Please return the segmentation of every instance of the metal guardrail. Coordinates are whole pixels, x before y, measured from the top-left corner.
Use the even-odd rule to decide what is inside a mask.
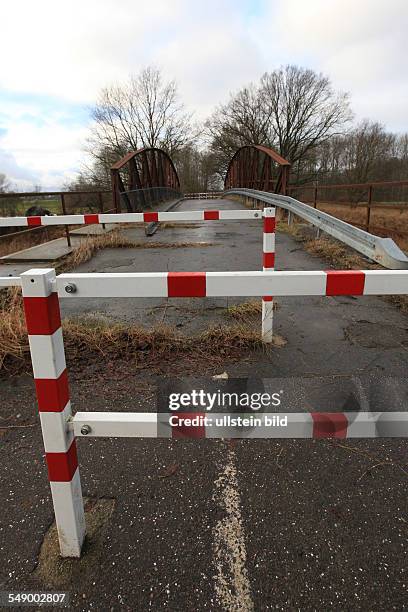
[[[271,206],[276,206],[286,210],[301,218],[376,262],[388,269],[408,269],[408,258],[391,238],[383,238],[369,233],[326,213],[316,209],[289,196],[284,196],[267,192],[241,188],[224,191],[224,196],[236,195],[254,199]]]

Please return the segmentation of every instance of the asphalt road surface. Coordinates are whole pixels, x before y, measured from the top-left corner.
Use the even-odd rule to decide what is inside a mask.
[[[0,518],[0,590],[68,590],[73,610],[291,610],[403,610],[408,608],[407,581],[407,491],[408,465],[406,440],[188,440],[82,439],[78,440],[80,470],[84,496],[101,504],[103,528],[96,531],[81,561],[59,565],[40,557],[40,547],[53,518],[31,376],[0,378],[0,474],[2,499]],[[283,386],[288,392],[285,408],[289,411],[407,410],[407,316],[380,298],[279,298],[274,331],[288,343],[267,353],[229,362],[216,370],[208,365],[193,375],[207,378],[226,370],[231,377],[256,379],[254,384]],[[107,250],[99,254],[77,271],[249,270],[261,268],[262,234],[261,223],[219,222],[198,223],[196,227],[162,228],[149,240],[138,228],[125,231],[136,240],[179,245],[173,248]],[[147,411],[155,408],[157,378],[148,372],[137,373],[101,362],[71,375],[73,410]],[[209,324],[225,322],[226,299],[169,301],[64,301],[64,315],[91,314],[149,325],[163,321],[178,325],[186,333],[196,333]],[[276,269],[327,269],[327,263],[304,252],[298,243],[285,234],[277,234]],[[186,201],[177,209],[239,208],[235,201]],[[101,500],[113,502],[109,514]],[[209,243],[197,246],[179,246],[186,243]]]

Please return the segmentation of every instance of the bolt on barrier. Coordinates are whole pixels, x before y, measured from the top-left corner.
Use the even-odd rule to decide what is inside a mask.
[[[203,272],[63,274],[56,277],[54,269],[34,269],[21,274],[23,298],[37,398],[61,554],[66,557],[79,557],[85,535],[84,511],[75,438],[88,436],[131,437],[217,437],[286,438],[408,437],[408,413],[400,412],[378,413],[301,413],[275,414],[275,418],[286,417],[286,428],[269,427],[266,420],[270,415],[260,415],[261,423],[250,429],[250,433],[228,426],[211,431],[202,419],[195,425],[182,422],[183,415],[174,416],[175,421],[170,421],[167,414],[139,413],[79,412],[72,417],[60,315],[59,298],[112,297],[171,297],[309,295],[331,296],[342,295],[363,295],[408,294],[408,271],[394,271],[371,270],[367,271],[239,272]]]
[[[149,223],[170,221],[174,222],[195,221],[244,220],[263,219],[263,270],[273,270],[275,259],[275,208],[268,207],[263,210],[212,210],[190,211],[162,212],[125,213],[117,214],[100,214],[30,217],[0,218],[0,226],[25,225],[37,226],[43,225],[92,224],[119,223]],[[264,296],[262,302],[262,340],[266,343],[272,342],[273,330],[273,296]]]

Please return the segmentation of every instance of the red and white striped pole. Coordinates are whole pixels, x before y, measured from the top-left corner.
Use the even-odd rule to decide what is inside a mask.
[[[75,440],[72,430],[68,430],[68,421],[71,416],[71,410],[58,296],[55,284],[55,271],[51,269],[35,269],[21,274],[23,298],[35,384],[43,437],[61,553],[62,557],[80,557],[81,549],[85,535],[85,519]]]
[[[264,208],[263,213],[263,271],[273,271],[275,263],[275,208]],[[271,343],[273,338],[273,296],[263,296],[262,303],[262,341],[265,343]]]

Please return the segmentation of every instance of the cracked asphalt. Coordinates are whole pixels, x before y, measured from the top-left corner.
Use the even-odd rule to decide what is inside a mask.
[[[0,379],[0,590],[69,590],[72,610],[257,610],[408,610],[407,579],[407,489],[408,467],[406,439],[343,440],[182,440],[84,439],[78,440],[80,470],[84,496],[93,499],[107,499],[115,501],[113,513],[78,567],[65,564],[57,588],[50,568],[37,569],[41,544],[53,520],[53,515],[31,375]],[[223,364],[230,377],[249,378],[288,389],[285,408],[289,411],[406,410],[408,352],[407,316],[378,297],[279,298],[274,331],[287,341],[285,346]],[[147,239],[142,229],[132,228],[124,231],[138,241],[209,243],[206,247],[105,250],[77,271],[249,270],[261,268],[262,232],[260,223],[218,222],[163,228]],[[135,373],[125,363],[105,364],[101,361],[70,372],[73,410],[149,411],[154,409],[159,379],[147,370]],[[162,321],[180,326],[184,333],[195,333],[214,323],[225,323],[226,300],[127,301],[69,300],[63,301],[63,315],[98,313],[104,317],[147,325]],[[303,251],[289,235],[277,234],[276,269],[327,269],[326,262]],[[238,208],[236,201],[185,201],[178,209]],[[192,375],[205,379],[222,372],[207,365]],[[165,373],[170,378],[174,373],[164,365]]]

